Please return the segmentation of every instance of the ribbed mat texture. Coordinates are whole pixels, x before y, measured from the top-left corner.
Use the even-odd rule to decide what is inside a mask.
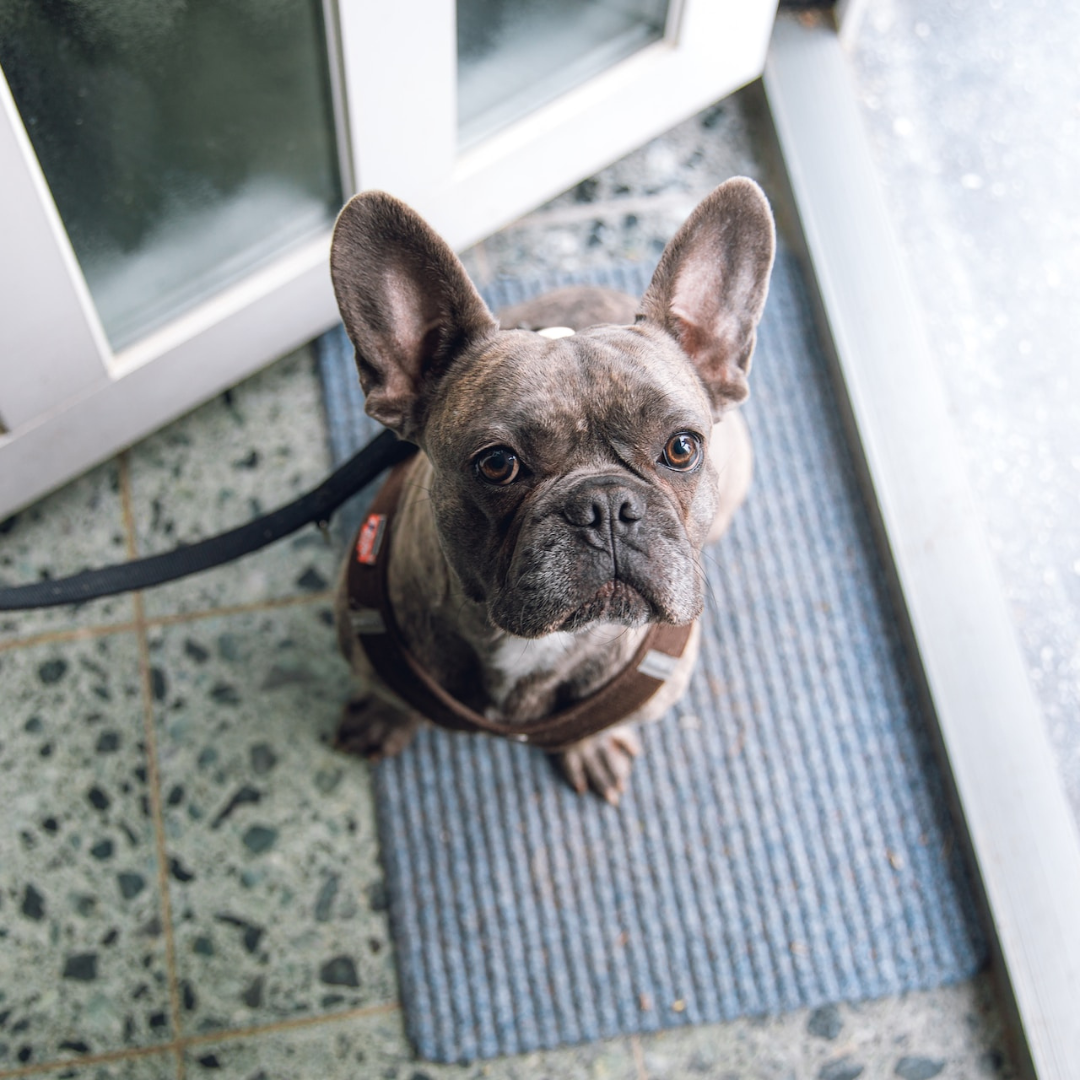
[[[543,754],[505,741],[432,730],[376,770],[381,840],[407,1028],[422,1057],[449,1062],[931,987],[971,976],[986,958],[959,845],[954,843],[938,769],[915,695],[797,267],[781,252],[758,340],[746,413],[756,454],[754,489],[725,538],[705,555],[709,582],[701,658],[688,695],[664,720],[642,731],[645,748],[620,807],[572,794]],[[350,453],[370,435],[347,342],[338,331],[320,346],[337,457]],[[484,292],[493,310],[573,278],[532,282],[500,281]],[[629,265],[578,278],[641,295],[651,268]]]

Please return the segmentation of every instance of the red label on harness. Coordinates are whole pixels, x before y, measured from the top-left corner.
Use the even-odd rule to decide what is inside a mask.
[[[385,529],[386,516],[382,514],[370,514],[365,521],[358,534],[356,545],[356,553],[357,561],[366,565],[375,565],[377,560]]]

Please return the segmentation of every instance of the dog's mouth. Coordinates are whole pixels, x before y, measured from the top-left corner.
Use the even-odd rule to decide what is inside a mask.
[[[563,631],[573,631],[595,622],[617,623],[629,626],[643,625],[654,617],[653,605],[633,586],[620,579],[612,579],[601,586],[591,598],[567,614],[555,629]]]
[[[529,604],[497,607],[488,610],[489,617],[494,625],[517,636],[529,638],[541,637],[556,632],[574,632],[598,623],[619,624],[629,627],[641,626],[651,622],[671,622],[670,617],[641,590],[621,579],[609,579],[582,603],[579,598],[565,598],[570,603],[578,602],[576,607],[551,605],[546,611]]]
[[[545,515],[518,539],[509,567],[495,569],[493,586],[484,598],[491,624],[519,637],[534,638],[557,632],[576,632],[600,623],[635,628],[651,623],[685,625],[699,614],[703,603],[696,552],[687,539],[680,522],[657,511],[647,535],[613,539],[608,551],[583,542],[580,536],[561,527],[556,514]]]

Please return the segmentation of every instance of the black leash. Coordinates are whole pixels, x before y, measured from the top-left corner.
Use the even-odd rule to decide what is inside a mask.
[[[383,431],[318,487],[283,507],[223,534],[165,553],[99,569],[88,570],[66,578],[42,581],[0,590],[0,611],[26,610],[82,602],[127,591],[148,588],[220,565],[259,549],[313,522],[325,526],[333,512],[348,498],[375,479],[381,472],[416,453],[417,446],[399,439],[393,432]]]

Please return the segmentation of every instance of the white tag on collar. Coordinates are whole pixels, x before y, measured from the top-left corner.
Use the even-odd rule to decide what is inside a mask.
[[[536,332],[540,335],[550,339],[555,339],[574,335],[575,331],[568,327],[560,326],[541,329]]]
[[[665,681],[673,675],[681,658],[664,653],[657,650],[649,650],[638,666],[638,672],[660,681]]]

